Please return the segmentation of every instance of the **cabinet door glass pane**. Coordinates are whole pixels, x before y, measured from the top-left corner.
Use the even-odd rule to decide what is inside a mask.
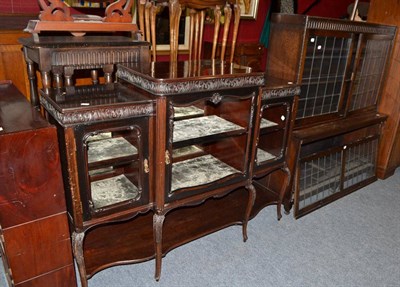
[[[248,161],[248,138],[250,134],[251,109],[253,98],[241,99],[236,97],[224,96],[221,102],[215,103],[208,100],[201,100],[191,104],[172,105],[172,170],[170,195],[179,190],[192,187],[200,187],[222,179],[227,180],[232,179],[236,175],[240,177],[245,173]]]
[[[378,144],[378,140],[376,139],[361,144],[350,147],[346,152],[345,174],[344,177],[344,188],[347,188],[357,184],[365,180],[375,176],[376,158]]]
[[[258,143],[256,157],[256,164],[261,165],[267,162],[280,159],[283,156],[286,139],[286,133],[287,125],[289,118],[289,106],[286,104],[270,104],[262,107],[262,113],[260,125],[260,130]]]
[[[341,161],[341,151],[331,153],[317,158],[301,162],[300,169],[298,204],[299,210],[310,205],[330,196],[340,191]]]
[[[350,107],[350,110],[354,110],[375,105],[377,101],[378,94],[381,86],[386,62],[390,52],[391,42],[390,40],[378,40],[368,39],[363,43],[360,58],[355,73],[355,78],[352,90],[352,95]]]
[[[89,191],[90,205],[92,212],[100,212],[108,208],[112,208],[121,204],[130,204],[139,200],[141,196],[141,188],[139,180],[139,149],[138,130],[132,127],[122,130],[104,131],[97,133],[93,133],[88,135],[85,142],[87,159],[89,185]]]
[[[302,79],[301,94],[299,98],[298,107],[297,118],[303,118],[320,115],[338,112],[341,93],[345,75],[346,65],[351,39],[347,38],[337,37],[310,36],[307,43],[306,50],[307,48]]]

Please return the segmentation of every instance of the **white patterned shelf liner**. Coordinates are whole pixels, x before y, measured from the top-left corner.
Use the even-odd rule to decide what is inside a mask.
[[[119,176],[92,182],[91,185],[91,192],[93,204],[95,209],[99,209],[107,206],[126,201],[131,200],[136,200],[140,197],[140,193],[137,187],[124,175],[119,175]]]
[[[261,119],[260,128],[267,128],[275,126],[279,126],[278,125],[276,122],[270,121],[264,118]]]
[[[189,106],[187,107],[174,107],[174,119],[178,119],[186,117],[195,116],[200,116],[204,115],[204,110],[201,109],[195,106]]]
[[[243,127],[240,126],[226,120],[215,115],[210,116],[198,117],[174,122],[173,142],[178,142],[186,140],[219,134],[232,131],[243,130]]]
[[[90,136],[87,138],[87,142],[97,141],[99,140],[108,139],[112,137],[112,133],[110,132],[103,132],[101,133],[95,134]]]
[[[213,182],[214,182],[228,176],[239,172],[238,170],[230,166],[219,160],[211,155],[205,155],[199,157],[175,163],[172,166],[172,172],[171,193],[178,189],[190,187],[199,186]]]
[[[257,164],[261,164],[263,162],[275,159],[276,157],[276,156],[263,150],[259,148],[257,150]]]
[[[191,146],[186,146],[181,148],[175,149],[173,151],[173,156],[174,158],[177,157],[185,156],[197,153],[203,152],[204,151],[200,148],[194,145],[189,145]]]
[[[114,138],[108,138],[102,140],[92,141],[88,142],[88,162],[90,163],[112,159],[121,157],[130,156],[137,154],[137,149],[124,138],[122,137],[118,137]]]

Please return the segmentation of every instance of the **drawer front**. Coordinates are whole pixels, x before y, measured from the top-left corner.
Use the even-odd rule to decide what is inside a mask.
[[[371,126],[360,129],[344,134],[332,137],[306,144],[301,147],[300,157],[303,158],[311,156],[314,154],[338,147],[348,145],[352,145],[357,143],[363,141],[379,136],[381,131],[381,124],[377,124]]]
[[[0,183],[1,187],[0,194],[0,220],[4,229],[65,211],[65,200],[64,196],[56,131],[53,127],[32,131],[22,132],[0,137],[0,144],[1,148],[0,153],[1,158],[0,165]]]
[[[10,270],[12,271],[12,277],[16,285],[19,283],[41,275],[64,267],[72,264],[72,255],[70,237],[67,219],[65,213],[60,214],[30,223],[20,225],[16,227],[3,230],[4,242],[4,250],[8,260]]]

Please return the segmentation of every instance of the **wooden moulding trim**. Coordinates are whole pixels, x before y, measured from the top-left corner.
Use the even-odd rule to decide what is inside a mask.
[[[104,32],[127,31],[134,32],[138,31],[137,25],[132,23],[125,23],[94,21],[48,21],[30,20],[27,26],[24,31],[31,33],[38,33],[42,31],[58,31],[81,32]]]

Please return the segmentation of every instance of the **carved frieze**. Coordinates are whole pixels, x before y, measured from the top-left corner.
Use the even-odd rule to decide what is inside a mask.
[[[263,75],[244,75],[242,76],[238,75],[234,77],[226,77],[214,78],[195,80],[196,79],[191,80],[179,81],[180,80],[167,82],[163,81],[152,81],[146,78],[133,73],[128,69],[120,65],[116,74],[117,78],[122,79],[132,84],[157,95],[170,95],[183,93],[187,93],[208,91],[212,91],[229,88],[251,87],[264,85],[265,79]]]
[[[300,86],[296,86],[294,87],[283,88],[269,89],[264,89],[262,94],[262,98],[263,100],[267,99],[283,97],[290,96],[300,95],[301,90]]]
[[[149,116],[153,114],[154,110],[152,103],[139,103],[134,105],[101,107],[89,110],[76,110],[69,112],[67,111],[62,113],[55,108],[51,103],[49,103],[45,97],[41,97],[40,101],[45,110],[51,114],[58,122],[65,126],[76,124],[85,123],[90,123],[109,120],[116,120],[140,116]]]

